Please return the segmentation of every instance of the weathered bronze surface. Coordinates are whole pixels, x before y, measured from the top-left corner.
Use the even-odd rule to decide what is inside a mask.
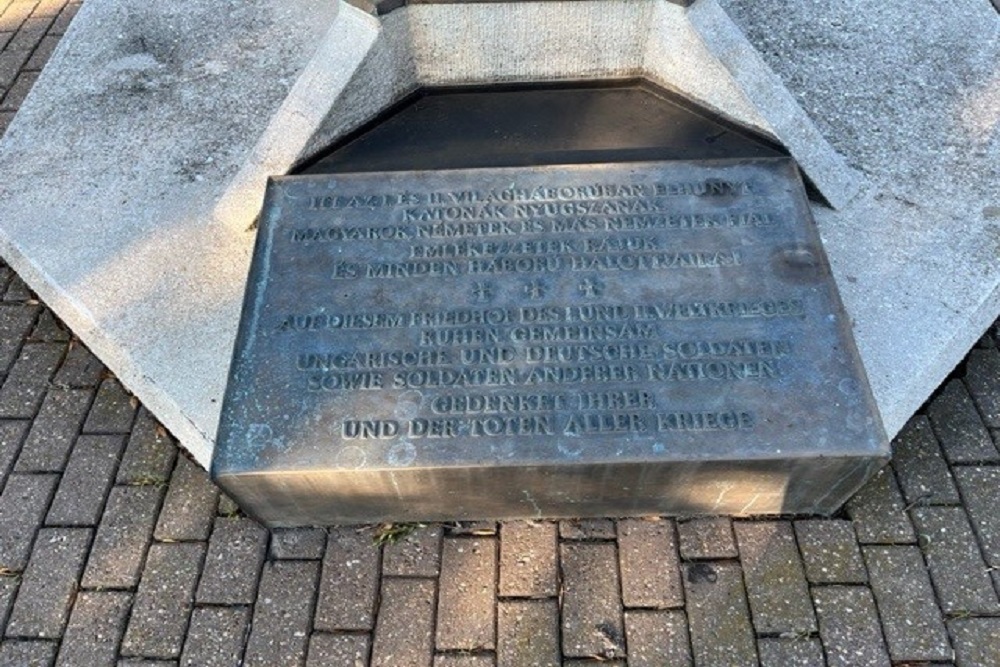
[[[214,478],[256,517],[273,524],[293,524],[530,516],[803,512],[832,512],[888,455],[888,447],[794,163],[787,158],[294,176],[275,180],[268,188],[213,465]]]

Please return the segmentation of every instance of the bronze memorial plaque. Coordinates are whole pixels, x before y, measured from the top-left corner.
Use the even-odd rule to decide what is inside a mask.
[[[532,516],[813,512],[833,512],[888,457],[889,449],[795,165],[788,158],[659,162],[286,177],[268,185],[212,468],[214,479],[255,516],[273,525]]]

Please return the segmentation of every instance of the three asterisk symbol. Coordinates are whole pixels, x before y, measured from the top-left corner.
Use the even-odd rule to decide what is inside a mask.
[[[473,297],[478,301],[487,301],[491,299],[493,295],[492,286],[486,282],[476,282],[473,286]]]
[[[534,299],[539,299],[543,297],[545,292],[543,282],[539,280],[533,280],[525,285],[524,290],[528,297]]]
[[[600,296],[603,291],[604,287],[603,283],[599,279],[587,277],[578,286],[579,291],[586,297],[595,297]]]

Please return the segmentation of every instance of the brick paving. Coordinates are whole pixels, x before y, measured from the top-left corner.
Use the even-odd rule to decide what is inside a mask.
[[[796,666],[923,665],[1000,667],[1000,322],[994,324],[963,363],[894,442],[894,461],[835,517],[726,518],[487,522],[419,526],[395,540],[377,544],[378,527],[350,526],[268,531],[243,515],[173,443],[169,435],[6,266],[0,266],[0,665],[161,666],[307,665],[422,667]],[[4,131],[80,5],[66,0],[0,0],[0,134]]]

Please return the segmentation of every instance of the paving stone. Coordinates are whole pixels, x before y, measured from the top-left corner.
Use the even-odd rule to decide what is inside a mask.
[[[197,607],[192,611],[191,619],[179,665],[186,667],[235,667],[241,664],[245,644],[250,621],[250,609],[246,607]],[[331,663],[331,665],[350,663]]]
[[[63,470],[91,402],[93,391],[74,389],[69,390],[49,389],[38,415],[34,420],[15,467],[16,470],[23,472],[55,472]]]
[[[327,537],[327,531],[322,528],[278,528],[272,530],[269,551],[269,557],[273,559],[321,559],[324,553]]]
[[[680,577],[678,550],[674,522],[670,520],[620,519],[617,525],[622,594],[622,600],[625,607],[662,609],[683,606],[683,588]]]
[[[8,112],[0,111],[0,136],[1,138],[10,124],[13,120],[14,116],[14,112]],[[4,370],[6,370],[6,366],[3,366]]]
[[[10,87],[28,57],[29,52],[23,50],[7,49],[5,53],[0,53],[0,87]],[[9,302],[33,302],[28,305],[36,305],[37,301],[31,291],[21,278],[15,274],[6,289],[3,299]],[[5,64],[17,66],[13,71],[5,69]],[[11,61],[4,61],[5,56],[16,56]]]
[[[852,523],[842,520],[823,519],[796,521],[794,525],[799,548],[802,554],[807,580],[812,583],[867,583],[867,575],[861,555]]]
[[[121,651],[122,656],[138,656],[169,659],[179,657],[184,641],[185,633],[192,609],[194,594],[205,551],[205,545],[201,543],[154,543],[149,550]]]
[[[267,531],[256,522],[248,518],[226,518],[220,517],[216,519],[196,597],[198,604],[214,604],[225,605],[252,604],[256,596],[259,574],[264,561],[267,545]]]
[[[0,372],[6,372],[14,362],[24,342],[32,328],[41,309],[39,305],[21,304],[5,304],[0,304]]]
[[[52,22],[52,18],[48,17],[29,17],[22,22],[14,37],[7,47],[8,50],[15,51],[32,51],[38,44],[46,33]]]
[[[206,540],[216,513],[218,490],[208,479],[207,473],[185,456],[178,456],[174,472],[169,485],[154,535],[157,540]]]
[[[594,661],[596,660],[582,660],[570,659],[563,662],[561,667],[626,667],[626,662],[617,660],[610,661],[604,660]]]
[[[984,614],[1000,613],[1000,603],[989,572],[964,509],[960,507],[930,507],[914,509],[913,514],[914,522],[920,535],[920,544],[928,564],[940,607],[947,614],[965,613]]]
[[[812,589],[812,595],[819,622],[821,636],[829,667],[857,667],[862,664],[868,667],[889,667],[890,662],[879,623],[879,618],[871,591],[865,586],[819,586]]]
[[[10,41],[14,35],[13,31],[4,30],[0,30],[0,51],[2,51]],[[0,12],[2,12],[3,2],[0,2]],[[8,26],[4,25],[0,27],[1,28],[5,28]]]
[[[40,311],[38,319],[31,333],[30,338],[31,342],[53,342],[66,343],[71,340],[71,334],[62,322],[47,308],[44,308]]]
[[[57,645],[54,641],[29,641],[9,640],[0,645],[0,667],[50,667],[55,660]]]
[[[138,404],[137,400],[129,394],[117,379],[109,378],[102,381],[99,387],[91,409],[83,427],[83,433],[127,433],[131,430]]]
[[[20,582],[20,575],[11,574],[0,577],[0,628],[6,628],[10,611],[17,593]]]
[[[436,654],[433,663],[434,667],[494,667],[495,662],[492,654]]]
[[[896,661],[945,660],[951,655],[951,649],[919,547],[913,546],[865,546],[863,551],[890,655]]]
[[[740,568],[736,563],[701,562],[684,565],[684,578],[689,628],[695,664],[699,666],[723,667],[727,666],[738,667],[757,664],[756,646]]]
[[[65,5],[67,0],[41,0],[32,12],[32,17],[56,17]]]
[[[31,52],[25,51],[14,51],[6,50],[0,52],[0,90],[4,90],[10,87],[14,82],[21,69],[28,60]],[[6,292],[3,297],[5,301],[22,301],[25,299],[16,299],[8,298]]]
[[[38,78],[39,72],[22,71],[17,77],[12,85],[7,91],[0,103],[0,108],[6,111],[14,111],[18,110],[32,87]],[[17,40],[17,34],[12,42]]]
[[[41,309],[41,304],[22,279],[9,267],[5,265],[6,275],[1,282],[4,288],[3,301],[31,306]],[[12,76],[6,88],[16,78],[20,70],[10,73],[0,69],[0,77]],[[28,55],[22,52],[18,54],[20,59],[16,62],[23,62]],[[7,56],[15,51],[11,49],[6,49],[7,53],[0,53],[0,56]],[[0,61],[0,68],[4,63]]]
[[[953,477],[928,420],[925,415],[916,415],[907,424],[893,442],[893,462],[906,503],[911,505],[924,504],[959,504],[960,500]]]
[[[13,467],[15,461],[18,456],[31,422],[24,420],[0,420],[0,489],[1,489]]]
[[[165,430],[146,409],[142,408],[136,420],[118,471],[117,480],[118,484],[134,484],[165,483],[169,480],[177,455],[177,448]]]
[[[116,667],[178,667],[178,662],[175,660],[162,660],[135,658],[120,659]]]
[[[0,566],[14,571],[22,571],[27,564],[36,532],[41,525],[58,480],[58,475],[29,475],[11,474],[0,498]]]
[[[341,630],[370,630],[374,625],[376,600],[379,582],[379,548],[373,544],[373,530],[347,526],[330,528],[323,564],[315,622],[315,628],[322,631]]]
[[[791,523],[786,521],[736,522],[735,530],[754,627],[758,634],[802,634],[816,631],[817,627],[803,568]]]
[[[436,624],[436,647],[440,650],[470,650],[491,649],[495,647],[497,546],[495,538],[449,538],[443,541]]]
[[[498,603],[497,650],[496,655],[497,667],[520,667],[528,665],[535,667],[560,667],[559,610],[556,600],[503,600]]]
[[[686,618],[683,611],[625,611],[625,620],[629,667],[673,667],[690,666],[692,662]]]
[[[122,436],[112,435],[91,436],[83,435],[78,438],[69,460],[47,517],[47,523],[51,525],[95,525],[99,522],[106,498],[113,481],[125,440]]]
[[[440,555],[443,530],[440,525],[428,525],[416,528],[413,532],[393,542],[386,543],[383,549],[383,571],[385,575],[396,576],[419,576],[432,577],[437,576],[440,568]]]
[[[20,588],[6,630],[7,636],[31,638],[57,638],[62,634],[85,560],[91,537],[90,529],[74,528],[45,528],[39,531],[31,557],[23,576]]]
[[[984,349],[977,349],[972,351],[967,359],[965,381],[971,395],[985,424],[992,428],[1000,428],[1000,350],[994,347]]]
[[[898,544],[915,542],[916,536],[905,510],[906,506],[890,466],[885,466],[847,503],[847,511],[854,524],[859,543]]]
[[[54,343],[28,343],[23,346],[18,357],[0,388],[0,417],[17,418],[30,418],[34,417],[44,396],[50,380],[61,360],[66,345]]]
[[[760,667],[826,667],[822,645],[818,639],[804,638],[763,638],[758,641],[758,649],[760,660]]]
[[[928,416],[948,461],[952,463],[994,461],[1000,460],[1000,455],[980,417],[965,386],[960,380],[955,379],[948,382],[935,398],[930,401],[927,411]]]
[[[306,667],[325,667],[332,666],[355,667],[367,667],[370,650],[370,637],[366,634],[341,634],[337,635],[322,633],[315,633],[310,636],[308,655]]]
[[[382,581],[381,604],[372,644],[371,667],[429,667],[432,663],[433,647],[435,597],[435,581],[428,579],[386,577]]]
[[[500,541],[499,596],[507,597],[542,598],[556,595],[558,588],[557,554],[558,528],[556,523],[545,521],[509,521],[501,524]]]
[[[23,23],[30,15],[35,6],[37,0],[14,0],[14,2],[9,4],[3,15],[4,24],[11,29],[15,29]]]
[[[58,35],[65,33],[80,7],[80,3],[72,2],[67,4],[65,8],[60,13],[49,30],[49,34]]]
[[[738,553],[732,530],[732,523],[730,519],[725,517],[711,517],[678,522],[679,546],[681,557],[686,560],[705,559],[736,558]]]
[[[954,644],[956,655],[956,664],[960,667],[995,667],[1000,664],[1000,618],[959,618],[950,620],[948,624]]]
[[[1000,467],[988,466],[979,467],[959,467],[955,469],[955,475],[965,501],[965,505],[970,517],[983,553],[988,564],[994,568],[1000,568],[1000,501]]]
[[[561,548],[562,588],[562,649],[565,657],[597,656],[608,659],[624,656],[625,646],[616,549],[614,543],[562,543]]]
[[[611,540],[616,538],[616,528],[613,520],[609,519],[577,519],[559,521],[559,529],[560,537],[565,540]]]
[[[268,563],[263,572],[243,664],[247,667],[270,667],[274,665],[298,665],[305,661],[308,639],[314,607],[314,593],[319,573],[319,563],[307,561],[277,561]]]
[[[109,495],[108,501],[96,534],[82,582],[84,588],[133,588],[138,585],[142,566],[151,538],[162,493],[161,488],[148,486],[144,487],[113,487]]]
[[[54,386],[62,388],[96,388],[100,383],[102,376],[106,373],[106,369],[102,362],[93,355],[87,347],[78,341],[71,341],[65,359],[54,377],[52,382]]]
[[[131,594],[122,592],[102,592],[84,591],[77,596],[60,648],[56,667],[114,667],[120,642],[132,600]]]

